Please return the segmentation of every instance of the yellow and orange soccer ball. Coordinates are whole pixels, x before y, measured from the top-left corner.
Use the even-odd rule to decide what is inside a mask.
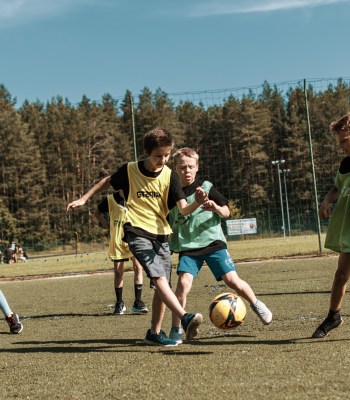
[[[237,295],[233,293],[222,293],[214,298],[212,302],[209,307],[209,316],[211,321],[217,328],[225,330],[229,330],[241,325],[244,321],[246,314],[246,307],[242,299]]]

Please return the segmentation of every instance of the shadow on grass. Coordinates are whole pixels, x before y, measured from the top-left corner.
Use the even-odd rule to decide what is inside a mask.
[[[109,317],[122,318],[126,316],[134,316],[138,317],[142,315],[148,315],[146,314],[142,314],[126,313],[122,315],[115,315],[114,316],[112,312],[106,312],[102,313],[64,313],[60,314],[58,313],[52,314],[36,315],[20,316],[21,321],[32,319],[47,319],[45,318],[52,319],[57,319],[69,317]]]

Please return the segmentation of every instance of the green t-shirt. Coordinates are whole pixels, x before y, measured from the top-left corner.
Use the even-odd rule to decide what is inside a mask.
[[[169,214],[170,225],[174,233],[170,237],[170,249],[175,252],[182,252],[187,250],[191,250],[203,248],[209,245],[213,242],[219,240],[226,243],[225,237],[221,227],[221,218],[216,212],[206,211],[199,207],[190,215],[184,216],[179,212],[178,207],[174,207]],[[208,181],[204,181],[201,187],[207,192],[209,192],[213,184]],[[189,204],[193,202],[195,197],[195,193],[187,197],[187,201]]]
[[[335,186],[340,193],[337,202],[330,219],[325,242],[325,247],[339,253],[341,252],[350,253],[350,177],[350,172],[342,174],[338,170],[335,181]]]

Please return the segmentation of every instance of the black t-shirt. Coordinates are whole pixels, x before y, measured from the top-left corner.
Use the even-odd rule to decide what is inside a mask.
[[[345,174],[350,172],[350,155],[349,157],[345,157],[341,162],[340,164],[339,171],[341,174]]]
[[[98,205],[98,209],[100,213],[107,213],[109,212],[108,201],[107,197],[105,197]],[[114,200],[119,204],[124,205],[124,198],[118,193],[120,192],[114,192],[113,195]]]
[[[130,189],[128,175],[127,164],[125,164],[120,168],[111,176],[110,183],[115,190],[122,190],[125,198],[128,199]],[[173,208],[179,200],[186,199],[186,196],[182,189],[179,177],[175,171],[171,171],[170,184],[168,196],[168,208],[169,210]],[[153,240],[166,241],[168,240],[168,235],[156,235],[137,227],[133,227],[129,224],[125,224],[124,229],[125,233],[132,232],[137,235],[143,237]],[[144,166],[144,161],[138,161],[138,167],[143,176],[155,178],[161,173],[161,171],[155,172],[147,170]]]
[[[191,256],[198,256],[212,253],[219,250],[228,248],[225,242],[217,240],[206,246],[207,247],[191,250],[187,250],[179,253],[179,257],[186,256],[184,255]],[[221,207],[228,204],[228,200],[224,197],[212,186],[208,194],[209,200],[212,200]],[[197,187],[202,185],[204,181],[202,180],[195,180],[193,183],[183,188],[183,190],[187,197],[195,193]]]

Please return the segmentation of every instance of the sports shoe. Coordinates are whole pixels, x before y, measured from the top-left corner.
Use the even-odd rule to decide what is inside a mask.
[[[168,347],[173,346],[177,346],[177,342],[167,337],[164,331],[161,330],[159,334],[153,333],[152,333],[150,329],[149,329],[144,340],[144,343],[151,345],[158,346],[164,346]]]
[[[328,318],[324,319],[324,321],[320,324],[312,335],[312,338],[323,338],[327,336],[330,331],[340,326],[343,322],[343,320],[339,314],[339,318],[335,319],[335,320]]]
[[[186,335],[186,340],[190,340],[197,336],[198,332],[198,328],[200,324],[201,324],[203,320],[203,316],[199,313],[193,314],[186,313],[182,318],[181,320],[181,324],[183,328]]]
[[[8,317],[6,317],[6,320],[10,328],[10,332],[13,334],[18,334],[23,331],[23,326],[19,319],[18,315],[16,314],[12,314],[12,316]]]
[[[253,305],[251,305],[251,307],[255,314],[257,314],[261,321],[266,325],[270,324],[272,320],[272,313],[267,307],[264,303],[259,300],[257,300],[257,302]]]
[[[119,301],[121,302],[116,302],[115,307],[115,309],[113,313],[115,315],[122,315],[124,314],[126,310],[126,306],[125,306],[123,301]]]
[[[135,300],[134,304],[132,308],[132,313],[135,314],[144,314],[148,313],[148,309],[145,305],[142,300]]]
[[[169,337],[171,340],[175,340],[177,343],[178,344],[182,344],[182,339],[183,329],[180,327],[171,327],[171,328],[170,332]]]

